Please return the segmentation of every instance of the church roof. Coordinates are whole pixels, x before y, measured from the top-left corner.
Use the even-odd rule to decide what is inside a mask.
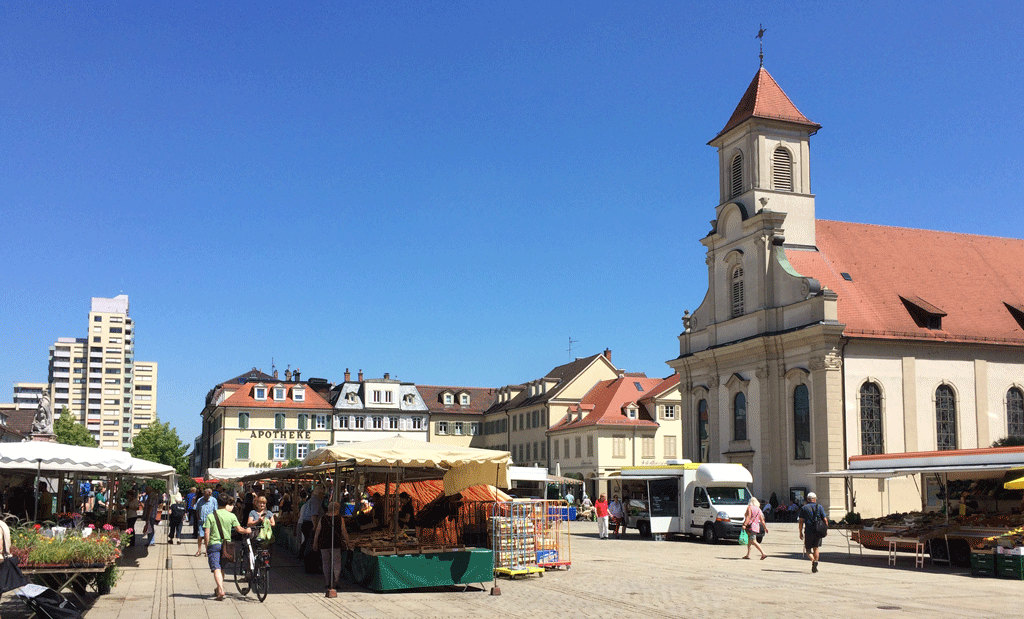
[[[716,139],[750,118],[754,117],[791,122],[811,127],[816,132],[821,126],[808,119],[796,107],[765,68],[761,67],[756,74],[724,128],[714,137]]]
[[[1024,280],[1021,276],[1021,266],[1024,262],[1024,240],[853,223],[818,220],[816,224],[816,250],[786,249],[786,258],[799,274],[817,279],[822,285],[838,293],[838,320],[846,325],[845,335],[885,339],[918,339],[1024,345]]]

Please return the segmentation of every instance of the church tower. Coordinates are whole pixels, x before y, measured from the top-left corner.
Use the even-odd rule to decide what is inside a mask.
[[[786,246],[814,247],[815,242],[814,215],[814,199],[810,184],[809,139],[821,126],[809,120],[799,111],[768,72],[761,66],[725,126],[708,144],[718,148],[720,172],[720,203],[716,210],[718,216],[727,204],[738,203],[749,218],[765,209],[786,213]]]

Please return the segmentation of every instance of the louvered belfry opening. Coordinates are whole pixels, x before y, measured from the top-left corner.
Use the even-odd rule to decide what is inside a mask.
[[[735,318],[743,315],[744,311],[744,298],[743,270],[742,266],[738,266],[733,270],[732,277],[732,285],[731,316]]]
[[[780,191],[793,191],[793,181],[792,158],[791,153],[785,148],[780,146],[773,152],[773,181],[774,189]]]
[[[735,197],[741,194],[743,189],[742,172],[742,154],[738,153],[734,157],[731,164],[731,186],[730,197]]]

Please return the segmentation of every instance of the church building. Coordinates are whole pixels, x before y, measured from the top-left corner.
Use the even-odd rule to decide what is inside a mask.
[[[708,144],[718,149],[720,198],[710,232],[700,241],[705,247],[709,289],[697,310],[685,316],[679,357],[667,363],[680,374],[685,442],[682,457],[698,461],[742,462],[753,473],[755,496],[791,500],[813,490],[835,520],[851,509],[865,517],[919,509],[932,481],[921,477],[847,481],[815,474],[846,469],[848,456],[986,448],[999,438],[1024,435],[1024,240],[818,220],[810,180],[810,138],[822,127],[800,112],[767,71],[761,66],[723,129]]]

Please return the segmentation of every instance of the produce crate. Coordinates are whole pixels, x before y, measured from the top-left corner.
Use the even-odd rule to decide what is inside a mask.
[[[1024,580],[1024,557],[1019,555],[995,554],[996,575],[1001,578],[1005,578],[1019,580]]]
[[[995,555],[990,551],[986,552],[971,551],[971,572],[972,576],[981,577],[996,577],[996,570]]]

